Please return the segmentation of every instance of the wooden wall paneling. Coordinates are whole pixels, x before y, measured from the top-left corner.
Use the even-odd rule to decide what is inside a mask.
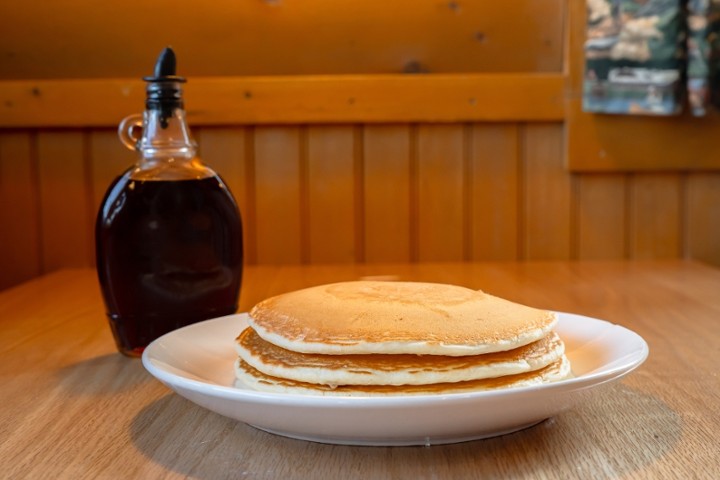
[[[405,262],[410,260],[410,127],[406,125],[365,125],[363,132],[363,170],[364,260],[369,263],[392,262]]]
[[[471,240],[471,259],[476,260],[516,260],[518,253],[518,173],[518,129],[516,124],[474,124],[471,128],[470,164],[469,175],[470,200],[467,206],[470,210]]]
[[[352,126],[334,126],[308,126],[307,139],[308,222],[307,227],[309,231],[309,263],[349,263],[355,260],[356,221],[355,130]]]
[[[685,228],[687,237],[686,250],[685,254],[692,258],[720,266],[720,174],[716,173],[688,174],[686,191],[687,197],[687,219]]]
[[[631,218],[631,232],[630,251],[631,257],[640,259],[649,258],[677,258],[682,253],[682,236],[683,222],[681,217],[682,213],[683,191],[683,179],[681,174],[652,173],[632,175],[632,193],[630,210]]]
[[[720,170],[720,146],[715,140],[720,123],[719,117],[693,118],[688,112],[678,117],[660,118],[651,118],[629,115],[604,115],[581,112],[579,105],[568,113],[569,144],[568,149],[569,167],[572,171],[587,172],[676,171]]]
[[[110,2],[100,10],[92,0],[73,0],[71,9],[65,2],[0,3],[0,30],[4,33],[0,49],[0,78],[98,78],[137,77],[150,74],[160,48],[171,43],[178,53],[180,74],[190,76],[348,74],[417,72],[556,71],[562,70],[564,0],[512,0],[508,2],[462,2],[358,0],[339,2],[329,0],[187,3],[180,8],[171,0]],[[157,28],[158,17],[173,29]]]
[[[257,262],[263,264],[302,263],[303,230],[307,224],[301,214],[305,213],[304,168],[300,163],[305,161],[305,147],[301,127],[256,127],[254,136],[255,176],[256,240]]]
[[[628,255],[627,240],[627,187],[626,176],[622,174],[586,174],[576,176],[577,191],[576,203],[577,221],[577,257],[582,260],[603,259],[619,259],[624,258]]]
[[[521,138],[523,157],[523,197],[521,258],[528,260],[562,260],[571,258],[571,211],[572,193],[571,178],[565,167],[563,144],[563,124],[544,124],[525,124]]]
[[[199,156],[207,165],[218,173],[225,183],[238,204],[243,224],[244,262],[250,264],[257,263],[255,208],[254,161],[253,142],[252,138],[253,132],[252,128],[234,127],[224,127],[214,128],[206,127],[195,129],[195,133],[199,146]]]
[[[466,200],[464,169],[466,151],[463,125],[450,125],[428,124],[418,126],[416,157],[417,165],[417,240],[419,261],[445,261],[462,260],[466,254],[466,220],[464,208]]]
[[[33,136],[29,131],[0,132],[0,290],[37,276],[41,273],[39,217],[37,170],[36,160],[33,155]]]
[[[199,146],[198,154],[204,163],[219,175],[235,198],[239,206],[246,207],[247,182],[248,162],[246,158],[246,144],[245,129],[241,127],[226,127],[214,128],[207,127],[200,129],[195,129],[194,135]]]
[[[382,75],[245,77],[205,77],[192,79],[184,90],[190,124],[214,126],[351,123],[498,121],[559,121],[565,117],[563,94],[564,78],[560,73],[488,73],[484,74]],[[144,83],[138,79],[76,79],[72,80],[34,80],[0,81],[0,127],[115,127],[119,119],[138,108],[144,100]]]
[[[40,195],[42,248],[42,269],[46,272],[66,267],[86,267],[93,264],[94,256],[92,198],[90,183],[90,168],[85,133],[78,130],[71,131],[42,131],[38,133],[37,143]]]

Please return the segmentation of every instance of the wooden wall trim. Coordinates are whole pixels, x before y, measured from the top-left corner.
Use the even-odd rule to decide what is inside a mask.
[[[361,123],[503,121],[559,121],[565,118],[563,93],[565,80],[562,74],[420,74],[416,75],[356,75],[263,77],[215,77],[191,78],[186,87],[186,103],[191,123],[195,125],[241,125],[319,123]],[[122,118],[143,108],[144,84],[141,80],[119,79],[75,79],[71,80],[29,80],[0,82],[0,128],[47,127],[97,127],[116,126]]]
[[[566,130],[562,122],[504,123],[477,122],[453,124],[391,124],[201,127],[193,130],[199,142],[201,158],[223,177],[239,204],[244,223],[245,262],[249,264],[305,263],[381,263],[458,260],[484,261],[576,259],[581,260],[666,258],[688,257],[720,266],[720,172],[568,173],[561,153]],[[113,128],[0,130],[0,206],[0,240],[0,290],[56,268],[87,267],[94,264],[92,232],[96,214],[109,184],[135,160],[135,154],[121,145]]]

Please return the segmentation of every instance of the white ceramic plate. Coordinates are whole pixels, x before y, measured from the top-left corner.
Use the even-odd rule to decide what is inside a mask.
[[[648,356],[648,345],[639,335],[618,325],[578,315],[561,313],[556,330],[566,344],[566,353],[571,362],[574,378],[540,386],[480,392],[400,397],[330,397],[256,392],[235,384],[233,365],[236,356],[233,345],[235,338],[246,325],[246,314],[232,315],[191,325],[164,335],[145,348],[142,362],[149,372],[177,393],[201,406],[225,416],[242,421],[266,431],[290,437],[326,443],[361,445],[426,445],[459,442],[505,434],[528,427],[568,409],[599,386],[621,378],[639,366]]]

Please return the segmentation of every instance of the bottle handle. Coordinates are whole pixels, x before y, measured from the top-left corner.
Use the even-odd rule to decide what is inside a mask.
[[[123,119],[120,123],[118,129],[118,135],[121,142],[129,149],[134,151],[138,151],[138,144],[141,138],[143,123],[143,116],[140,114],[133,114]]]

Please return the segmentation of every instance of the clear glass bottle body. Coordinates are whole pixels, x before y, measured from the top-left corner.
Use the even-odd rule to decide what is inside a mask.
[[[183,108],[174,108],[170,112],[151,108],[143,114],[142,135],[135,145],[139,155],[138,163],[119,176],[111,185],[100,208],[96,223],[96,251],[98,275],[110,325],[119,351],[137,357],[151,341],[174,329],[210,318],[234,313],[237,309],[243,262],[242,223],[236,203],[222,180],[196,157],[196,147],[190,136]]]

